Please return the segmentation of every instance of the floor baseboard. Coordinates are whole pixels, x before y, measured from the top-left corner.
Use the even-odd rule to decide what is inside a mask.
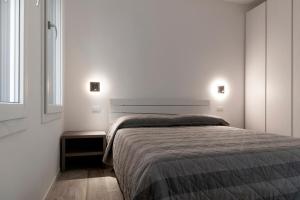
[[[48,195],[51,190],[52,187],[56,181],[58,176],[60,172],[60,169],[59,169],[54,177],[51,182],[47,190],[46,191],[46,192],[43,197],[42,200],[46,200],[46,199]]]

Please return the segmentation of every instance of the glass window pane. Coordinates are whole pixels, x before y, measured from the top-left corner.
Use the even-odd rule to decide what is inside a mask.
[[[46,60],[47,94],[47,105],[61,105],[61,84],[62,86],[61,79],[61,21],[60,23],[61,18],[60,14],[61,10],[60,5],[60,0],[46,0]]]
[[[0,102],[9,103],[20,103],[21,99],[20,94],[20,4],[19,0],[0,0]]]

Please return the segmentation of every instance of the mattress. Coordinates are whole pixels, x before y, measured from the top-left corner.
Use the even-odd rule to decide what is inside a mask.
[[[113,166],[121,189],[126,200],[161,200],[175,199],[186,200],[200,199],[207,200],[222,200],[241,199],[245,200],[272,199],[300,199],[300,140],[289,137],[263,133],[225,126],[208,125],[204,126],[141,127],[125,128],[115,128],[114,135],[110,138],[112,142]]]

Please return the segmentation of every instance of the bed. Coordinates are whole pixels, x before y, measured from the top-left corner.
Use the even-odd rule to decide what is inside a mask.
[[[167,200],[171,199],[186,200],[198,199],[202,200],[223,200],[240,199],[244,200],[273,199],[300,199],[300,140],[289,137],[263,133],[230,127],[226,121],[220,118],[200,115],[132,115],[119,118],[111,127],[108,136],[108,146],[104,156],[104,162],[113,165],[120,187],[126,200]]]

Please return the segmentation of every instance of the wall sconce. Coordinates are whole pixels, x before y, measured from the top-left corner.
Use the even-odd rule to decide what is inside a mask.
[[[100,92],[100,82],[90,82],[90,92]]]
[[[221,94],[225,94],[225,86],[221,85],[223,86],[218,86],[218,93]]]
[[[226,99],[229,95],[230,91],[230,89],[229,85],[227,81],[222,79],[216,79],[211,83],[210,90],[211,95],[214,99],[218,101],[222,101]]]

